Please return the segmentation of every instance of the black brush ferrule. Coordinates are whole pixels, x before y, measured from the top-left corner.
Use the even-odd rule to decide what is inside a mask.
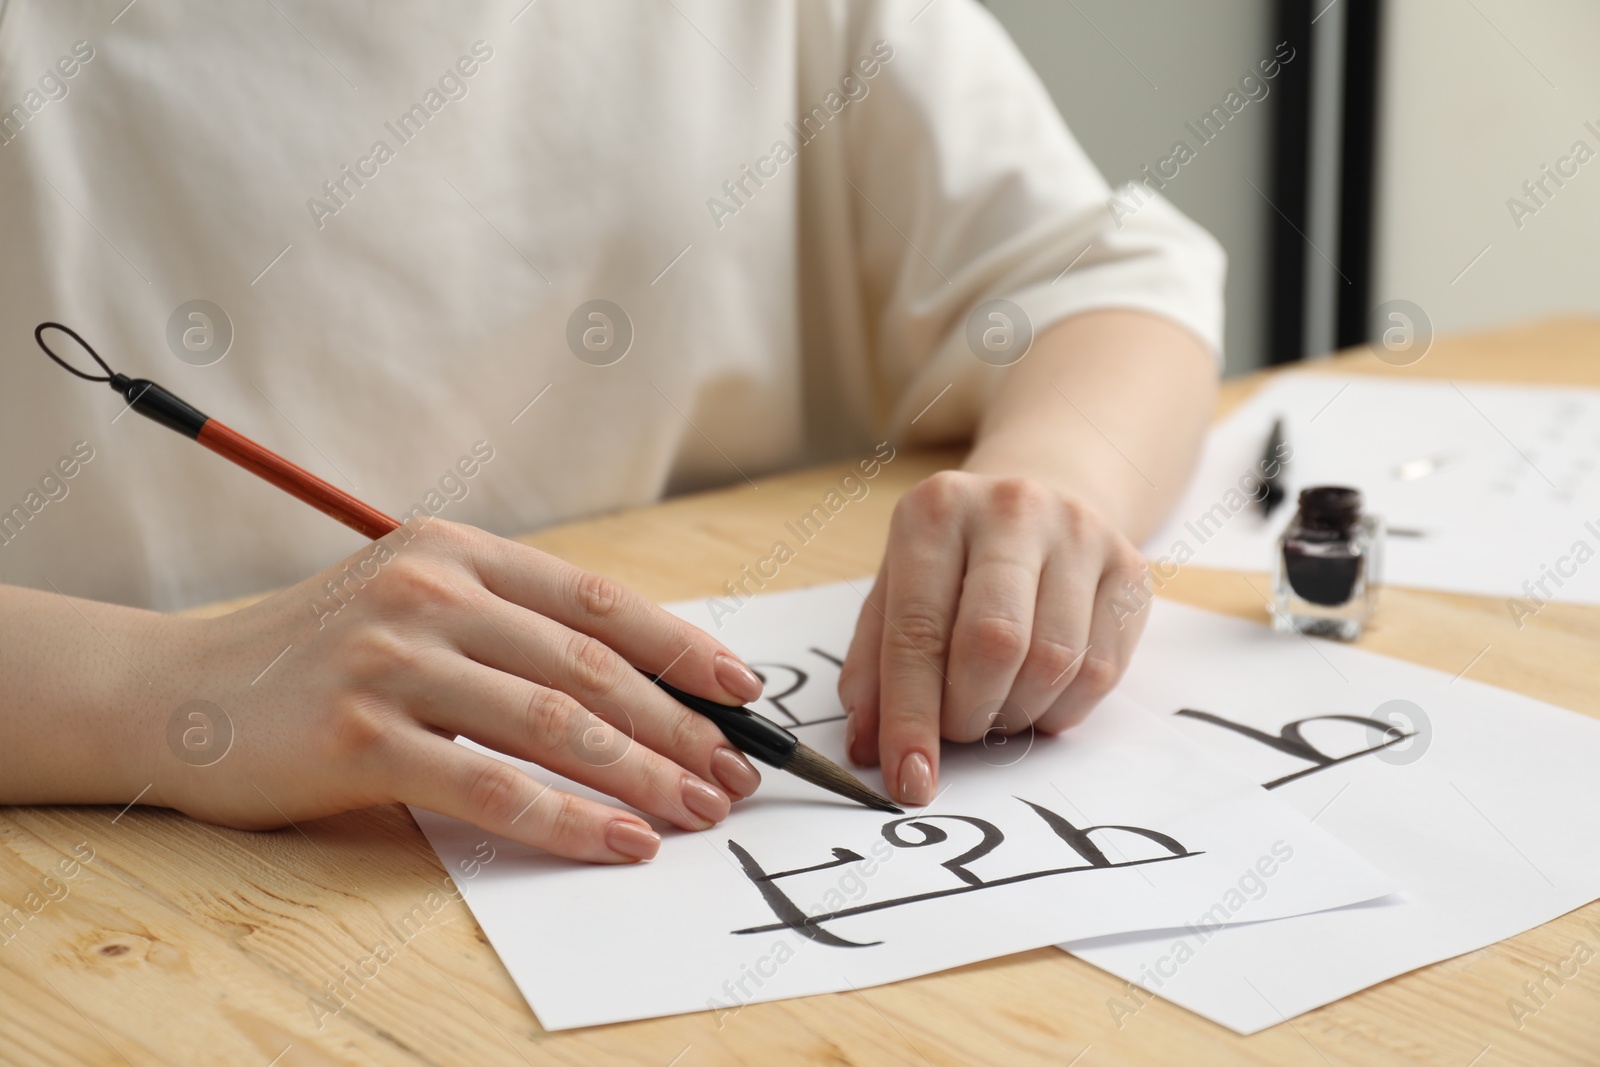
[[[786,729],[743,706],[724,705],[682,691],[652,676],[654,683],[682,704],[711,720],[735,747],[744,753],[780,770],[789,762],[799,744],[798,738]]]
[[[110,377],[110,386],[123,395],[135,411],[192,439],[197,439],[203,427],[208,420],[208,416],[156,383],[143,379],[132,379],[118,372]]]

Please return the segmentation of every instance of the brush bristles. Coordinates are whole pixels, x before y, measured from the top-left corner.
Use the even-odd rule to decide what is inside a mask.
[[[897,814],[904,814],[904,810],[867,786],[844,769],[802,743],[798,745],[782,769],[824,789],[874,809]]]

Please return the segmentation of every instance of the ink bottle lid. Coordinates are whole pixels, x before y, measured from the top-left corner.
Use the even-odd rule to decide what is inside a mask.
[[[1277,542],[1274,623],[1276,629],[1351,640],[1358,638],[1376,608],[1383,530],[1380,518],[1363,513],[1361,492],[1345,486],[1315,486],[1300,491],[1297,511]]]
[[[1362,498],[1359,490],[1340,486],[1320,486],[1303,489],[1299,495],[1296,519],[1306,532],[1322,532],[1348,537],[1355,528],[1361,517]]]

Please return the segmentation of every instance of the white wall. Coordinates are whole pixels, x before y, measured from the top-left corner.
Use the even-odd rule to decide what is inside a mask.
[[[1392,0],[1386,6],[1379,143],[1378,232],[1374,299],[1406,298],[1423,307],[1440,332],[1457,331],[1561,312],[1600,312],[1600,61],[1600,2],[1583,0]],[[1597,156],[1553,195],[1538,213],[1515,224],[1505,202],[1514,195],[1533,205],[1519,187],[1566,154],[1581,139]],[[1487,247],[1480,261],[1461,273]]]
[[[1265,0],[1073,0],[990,0],[988,5],[1003,22],[1049,88],[1071,128],[1107,179],[1115,185],[1169,154],[1175,140],[1197,141],[1183,126],[1206,112],[1273,50],[1273,6]],[[1220,239],[1230,256],[1225,347],[1230,372],[1260,365],[1264,358],[1268,245],[1267,220],[1271,209],[1245,179],[1270,194],[1270,140],[1274,130],[1276,96],[1270,93],[1261,103],[1251,103],[1169,183],[1163,195]]]

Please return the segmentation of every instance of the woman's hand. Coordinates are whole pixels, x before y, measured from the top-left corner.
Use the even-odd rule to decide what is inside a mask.
[[[716,640],[620,586],[533,549],[437,519],[415,534],[404,528],[331,569],[240,612],[213,620],[171,619],[147,653],[161,669],[147,672],[158,697],[149,701],[148,730],[182,738],[167,727],[185,701],[204,700],[222,710],[233,727],[232,748],[215,763],[186,758],[170,739],[147,757],[154,782],[144,800],[232,826],[263,829],[384,802],[408,802],[565,856],[598,862],[625,862],[653,857],[660,837],[637,815],[548,787],[509,765],[453,743],[457,735],[571,778],[685,830],[703,830],[727,816],[730,803],[755,791],[760,775],[708,720],[681,707],[639,672],[659,673],[686,691],[725,703],[746,703],[761,695],[760,680]]]
[[[852,760],[868,765],[881,762],[889,790],[903,804],[924,805],[934,800],[938,774],[940,737],[970,743],[994,729],[1008,735],[1031,728],[1054,734],[1080,722],[1121,677],[1142,629],[1143,615],[1114,609],[1111,601],[1142,580],[1144,561],[1132,544],[1086,502],[1027,479],[947,470],[918,483],[900,500],[893,514],[885,559],[861,613],[838,687],[848,715],[847,744]]]

